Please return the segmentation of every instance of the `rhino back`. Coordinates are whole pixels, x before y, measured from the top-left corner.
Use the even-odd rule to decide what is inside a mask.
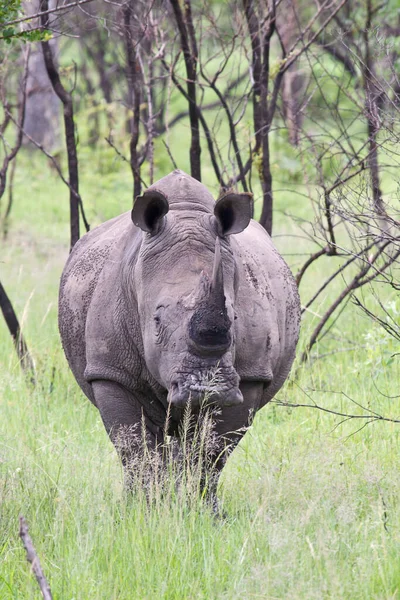
[[[89,399],[93,401],[93,396],[90,384],[84,379],[84,373],[86,366],[86,325],[88,312],[100,277],[106,265],[115,259],[125,245],[127,239],[139,234],[130,219],[130,213],[124,213],[92,230],[80,239],[73,249],[66,264],[61,277],[59,299],[59,329],[65,353],[71,369],[80,386]]]

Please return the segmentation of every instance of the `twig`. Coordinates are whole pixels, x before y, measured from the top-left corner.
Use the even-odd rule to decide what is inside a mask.
[[[214,145],[210,130],[200,107],[201,106],[196,105],[195,108],[196,114],[202,125],[206,138],[211,161],[218,181],[220,185],[221,189],[227,189],[228,187],[224,181],[219,167],[214,149]],[[171,70],[171,78],[175,86],[178,90],[188,101],[190,104],[190,98],[188,94],[180,84],[175,73]],[[169,72],[168,66],[164,59],[162,59],[162,63],[165,69]]]
[[[104,138],[105,140],[121,159],[122,160],[128,164],[130,164],[130,162],[128,158],[117,148],[111,138],[111,132],[109,136]]]
[[[8,201],[6,209],[3,220],[3,234],[4,240],[7,236],[8,230],[8,222],[12,207],[13,203],[13,194],[14,180],[17,162],[17,158],[16,156],[12,163],[11,168],[9,181],[8,186]]]
[[[396,419],[388,417],[383,416],[378,414],[365,414],[357,415],[349,413],[345,413],[331,409],[326,408],[317,404],[296,403],[286,402],[278,400],[271,400],[271,402],[279,406],[287,407],[292,408],[310,408],[317,409],[330,414],[346,418],[347,419],[356,419],[372,421],[380,421],[396,423],[400,423],[400,419]]]
[[[65,178],[59,165],[56,158],[51,154],[38,142],[33,138],[25,131],[23,127],[19,126],[16,120],[15,120],[11,114],[10,117],[11,121],[15,123],[21,130],[23,135],[51,161],[59,176],[63,183],[67,186],[70,191],[78,201],[81,213],[82,218],[87,233],[90,229],[90,225],[87,220],[83,205],[83,203],[80,195],[71,185]]]
[[[297,40],[292,48],[287,54],[291,57],[289,60],[283,61],[281,67],[280,72],[284,73],[317,39],[320,35],[326,28],[329,23],[335,16],[344,5],[346,4],[347,0],[342,0],[331,13],[322,24],[318,30],[318,31],[313,34],[305,45],[296,52],[294,48],[297,44]]]
[[[341,51],[335,44],[335,42],[326,42],[317,40],[317,44],[321,46],[325,51],[341,63],[349,74],[353,77],[357,77],[357,72],[355,67],[353,63],[348,54]]]
[[[31,563],[33,572],[40,588],[44,600],[51,600],[53,598],[50,587],[44,574],[37,554],[30,536],[28,532],[28,526],[24,517],[20,515],[20,527],[19,534],[27,554],[27,560]]]
[[[224,97],[224,96],[219,89],[216,84],[216,76],[212,80],[207,77],[202,69],[202,76],[208,83],[218,97],[227,117],[230,133],[230,139],[232,143],[239,171],[241,184],[242,183],[244,192],[248,192],[248,187],[246,182],[240,150],[238,145],[235,127],[232,114]]]
[[[324,315],[314,330],[308,343],[300,358],[300,364],[306,361],[309,355],[310,350],[316,342],[321,332],[329,318],[346,297],[354,291],[374,279],[380,274],[384,272],[388,266],[394,262],[400,254],[400,250],[392,257],[380,268],[376,269],[373,275],[366,277],[368,272],[372,268],[387,246],[393,242],[388,241],[379,248],[371,258],[367,261],[365,266],[356,274],[352,280],[331,305]]]
[[[302,307],[302,313],[309,308],[316,299],[329,284],[352,263],[362,256],[361,252],[352,256],[344,263],[333,273],[328,277],[320,287],[314,294],[310,300]],[[375,240],[362,250],[364,254],[370,250],[375,244]],[[305,273],[303,271],[302,275]],[[297,280],[297,275],[296,280]]]
[[[177,123],[188,116],[189,114],[187,110],[184,110],[179,112],[173,117],[169,123],[164,124],[160,127],[156,128],[155,133],[156,137],[161,135],[170,128],[171,128]],[[223,93],[223,98],[225,99],[229,97],[233,89],[239,85],[249,74],[246,72],[240,75],[227,86]],[[221,102],[219,101],[211,102],[201,106],[201,111],[212,110],[221,106]]]
[[[305,272],[312,263],[320,257],[328,253],[327,250],[329,250],[325,247],[324,247],[310,256],[301,268],[295,277],[296,281],[298,287]]]
[[[125,162],[130,165],[131,164],[130,162],[115,145],[111,138],[111,133],[110,136],[105,138],[105,140],[121,159]],[[144,187],[147,188],[148,186],[141,176],[140,180]]]
[[[29,66],[30,48],[29,46],[25,56],[24,73],[22,87],[22,96],[19,109],[18,121],[14,120],[7,103],[3,101],[3,107],[5,115],[1,128],[0,136],[3,138],[3,132],[11,119],[17,125],[17,132],[16,141],[14,146],[9,153],[6,152],[0,172],[0,199],[3,195],[6,188],[6,184],[7,172],[10,162],[14,160],[21,147],[23,135],[22,132],[22,126],[24,121],[26,108],[27,87],[27,83],[29,71]]]
[[[169,146],[165,140],[162,140],[163,143],[166,149],[170,159],[174,167],[174,169],[178,169],[178,167],[173,157]]]
[[[388,508],[384,498],[383,493],[380,487],[378,485],[378,489],[382,504],[383,508],[383,513],[382,517],[384,529],[385,529],[386,533],[389,533],[388,525],[389,517],[388,512]]]
[[[77,0],[76,2],[72,2],[68,4],[43,11],[36,13],[33,15],[20,18],[12,21],[8,21],[0,24],[0,26],[9,26],[17,24],[31,20],[40,17],[48,15],[55,12],[59,12],[65,10],[69,8],[79,7],[79,6],[93,1],[95,0]]]
[[[385,321],[377,315],[367,309],[367,307],[361,303],[359,299],[354,295],[352,295],[352,301],[366,313],[368,317],[377,322],[381,327],[385,329],[386,332],[399,341],[400,341],[400,326],[394,320],[394,327],[389,323]],[[390,314],[387,311],[380,302],[382,308],[385,312],[387,316],[391,318]]]

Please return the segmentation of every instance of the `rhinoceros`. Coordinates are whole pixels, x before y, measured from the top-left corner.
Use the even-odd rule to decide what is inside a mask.
[[[155,447],[163,442],[165,434],[179,436],[179,426],[188,403],[194,415],[204,399],[217,408],[214,426],[219,445],[216,451],[218,471],[224,465],[228,451],[220,453],[222,447],[231,450],[243,435],[256,412],[274,397],[287,377],[294,359],[299,330],[300,306],[296,283],[287,265],[260,224],[252,219],[253,206],[251,194],[227,193],[215,201],[205,186],[177,169],[154,184],[135,200],[133,210],[108,221],[83,236],[73,249],[62,274],[59,301],[59,328],[67,360],[80,387],[99,411],[108,434],[118,449],[118,433],[137,430],[145,425],[147,442]],[[129,465],[129,456],[123,455],[123,462]],[[138,450],[133,442],[128,452]]]

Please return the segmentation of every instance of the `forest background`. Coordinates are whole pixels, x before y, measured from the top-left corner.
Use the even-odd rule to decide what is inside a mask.
[[[0,598],[40,598],[40,590],[28,566],[19,535],[19,514],[26,516],[39,558],[56,598],[373,598],[397,598],[399,591],[398,549],[400,540],[399,471],[399,261],[400,7],[398,1],[361,0],[238,2],[141,2],[101,0],[20,2],[0,0],[0,245],[0,304],[5,318],[0,321]],[[176,167],[203,181],[216,197],[227,188],[253,192],[256,214],[297,277],[302,305],[302,331],[292,376],[275,400],[261,412],[228,463],[218,490],[226,518],[217,520],[187,482],[186,493],[157,489],[150,507],[139,489],[133,497],[125,496],[120,466],[95,408],[82,395],[68,369],[57,332],[57,295],[59,278],[70,248],[84,231],[131,208],[134,196]]]

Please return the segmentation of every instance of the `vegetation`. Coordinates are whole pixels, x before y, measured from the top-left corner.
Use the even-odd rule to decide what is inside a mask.
[[[124,492],[122,469],[97,412],[80,391],[68,369],[57,333],[57,297],[59,276],[68,255],[70,239],[69,191],[58,172],[68,173],[67,154],[56,147],[46,154],[22,146],[12,181],[12,204],[5,229],[6,194],[0,206],[3,223],[0,259],[0,278],[10,297],[35,364],[35,384],[23,373],[5,322],[0,321],[0,598],[40,598],[40,591],[30,571],[18,534],[19,514],[26,517],[34,543],[55,598],[62,600],[156,598],[176,599],[289,598],[393,599],[400,593],[398,550],[400,539],[398,383],[400,379],[399,342],[352,301],[354,289],[311,346],[309,341],[325,314],[382,242],[382,231],[371,230],[376,207],[382,199],[389,227],[383,229],[393,245],[390,256],[395,256],[398,246],[396,227],[398,122],[393,80],[381,113],[386,119],[379,131],[368,131],[368,112],[363,112],[368,76],[363,82],[355,47],[365,31],[363,6],[358,2],[353,17],[351,53],[358,76],[324,48],[315,52],[304,123],[297,123],[298,146],[294,145],[280,103],[269,136],[275,243],[299,279],[303,305],[354,253],[359,259],[325,286],[304,314],[298,357],[290,379],[275,400],[258,414],[252,427],[229,460],[218,489],[224,515],[218,519],[203,500],[191,492],[196,484],[187,480],[186,493],[176,489],[174,476],[168,485],[153,488],[151,502],[139,486],[131,495]],[[86,74],[79,69],[74,93],[80,193],[91,228],[131,208],[132,192],[131,128],[126,134],[127,116],[113,96],[107,103],[95,85],[92,94],[86,93],[92,79],[97,85],[97,72],[93,64]],[[141,178],[156,180],[173,169],[173,162],[190,173],[190,125],[186,116],[168,129],[168,137],[155,136],[153,157],[141,166]],[[400,310],[397,258],[387,278],[381,274],[358,291],[358,301],[397,333]],[[66,44],[60,56],[60,70],[66,89],[74,88],[74,60],[80,65],[80,53]],[[216,106],[203,112],[213,121],[224,160],[228,163],[229,127]],[[372,153],[364,145],[374,139],[379,141],[379,195],[374,197],[367,162]],[[221,187],[211,161],[202,158],[202,180],[217,196]],[[187,110],[187,99],[178,91],[170,94],[168,121]],[[238,128],[242,148],[249,147],[252,114],[249,106]],[[257,216],[261,215],[266,193],[255,176],[247,181],[255,193]],[[2,136],[4,153],[14,144],[14,131],[10,125]],[[16,41],[0,52],[12,57],[20,51]],[[334,239],[325,220],[333,204]],[[279,73],[278,48],[273,49],[274,77]],[[302,272],[307,260],[321,248],[323,252]],[[344,173],[351,178],[334,188],[338,175]],[[393,19],[393,3],[388,4],[387,18]],[[254,155],[253,173],[263,157]],[[213,101],[208,88],[202,104]],[[395,54],[396,31],[392,22],[393,50]],[[15,90],[15,79],[9,78],[9,89]],[[203,132],[199,137],[204,149],[207,141]],[[181,75],[186,67],[181,62],[177,68]],[[324,42],[333,41],[328,30]],[[373,423],[377,416],[389,420]]]
[[[9,44],[15,39],[19,39],[26,42],[35,42],[49,39],[51,36],[50,32],[44,29],[24,30],[18,31],[17,26],[20,21],[21,16],[22,6],[22,0],[0,0],[0,39]]]

